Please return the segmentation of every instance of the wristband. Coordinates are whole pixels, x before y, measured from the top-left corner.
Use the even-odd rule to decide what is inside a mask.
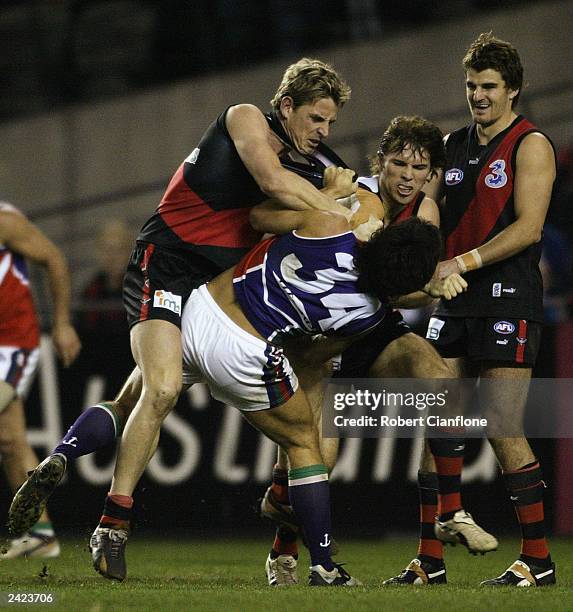
[[[457,261],[460,271],[462,274],[466,272],[481,268],[483,265],[482,259],[479,253],[477,248],[465,253],[461,255],[456,256],[455,259]]]

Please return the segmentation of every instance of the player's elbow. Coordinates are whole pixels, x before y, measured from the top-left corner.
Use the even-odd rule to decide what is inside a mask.
[[[266,221],[269,213],[269,211],[257,206],[251,209],[249,216],[249,220],[250,224],[255,231],[260,232],[265,232],[267,223]]]
[[[50,241],[45,241],[41,252],[34,258],[34,262],[42,266],[48,270],[56,269],[60,268],[65,260],[62,252],[57,246]]]
[[[538,229],[533,233],[532,238],[532,243],[538,243],[541,241],[542,237],[542,230],[540,229]]]
[[[528,245],[527,246],[535,244],[540,242],[542,238],[542,228],[534,227],[530,227],[527,233],[526,232],[526,237]]]
[[[541,241],[543,234],[543,226],[538,223],[531,220],[522,219],[520,218],[516,223],[517,237],[518,235],[521,248],[526,248]]]

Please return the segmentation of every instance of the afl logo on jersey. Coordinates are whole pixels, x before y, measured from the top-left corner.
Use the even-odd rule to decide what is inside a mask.
[[[445,176],[445,181],[446,185],[451,186],[459,184],[463,179],[464,174],[462,170],[457,168],[453,168],[446,171]]]
[[[494,331],[501,334],[512,334],[515,330],[515,326],[511,322],[505,321],[498,321],[493,327]]]
[[[486,185],[491,188],[496,189],[500,188],[506,185],[508,178],[505,172],[505,160],[501,159],[495,161],[488,166],[492,171],[491,173],[486,175],[484,181]]]

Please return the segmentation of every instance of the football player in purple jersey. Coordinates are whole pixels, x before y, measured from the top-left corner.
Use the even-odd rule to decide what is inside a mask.
[[[324,463],[320,446],[320,435],[305,393],[283,350],[285,339],[319,335],[336,339],[330,351],[340,350],[340,346],[377,327],[384,318],[388,296],[407,294],[423,288],[434,274],[441,249],[439,231],[431,223],[415,218],[376,231],[367,243],[359,243],[344,216],[320,211],[305,212],[275,211],[275,222],[295,229],[284,236],[268,239],[253,249],[235,269],[227,271],[192,294],[184,310],[182,324],[185,383],[206,381],[214,397],[240,409],[247,420],[286,450],[290,466],[288,477],[291,503],[304,531],[311,558],[310,585],[353,585],[357,582],[330,558],[331,533],[328,467]],[[102,551],[96,540],[91,552]],[[104,527],[99,527],[92,539],[97,539]]]

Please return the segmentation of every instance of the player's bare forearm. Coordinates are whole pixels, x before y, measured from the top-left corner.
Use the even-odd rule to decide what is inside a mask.
[[[305,179],[281,167],[281,171],[277,173],[272,185],[264,192],[272,198],[279,201],[283,206],[293,210],[306,210],[311,209],[336,212],[348,216],[348,209],[336,202],[335,198],[348,196],[355,191],[355,187],[344,188],[335,182],[328,183],[321,191],[317,189]],[[346,169],[339,169],[346,174],[353,172]]]
[[[81,348],[81,343],[74,328],[71,323],[70,316],[71,288],[69,271],[65,260],[59,249],[55,249],[48,257],[46,264],[50,289],[52,295],[53,307],[52,337],[56,351],[62,360],[65,367],[69,366],[77,357]]]
[[[439,263],[439,277],[444,278],[453,273],[463,274],[474,269],[494,264],[514,256],[537,242],[541,239],[541,228],[528,222],[526,218],[521,218],[503,230],[486,243],[467,253],[458,255],[454,258]]]
[[[285,205],[282,201],[275,199],[269,199],[252,208],[250,215],[250,222],[253,228],[260,232],[281,235],[300,228],[305,218],[304,213],[313,209],[306,207],[300,210],[294,210]],[[338,204],[333,212],[340,213],[347,221],[352,215],[352,211]],[[334,182],[330,184],[331,189],[336,189]],[[323,191],[327,189],[329,187],[324,187]]]
[[[489,241],[480,247],[479,250],[483,265],[490,265],[509,258],[521,252],[530,246],[540,241],[542,233],[542,227],[532,225],[525,219],[519,219],[503,230]]]
[[[436,300],[423,291],[418,291],[407,295],[394,298],[389,302],[392,307],[403,309],[411,309],[422,308],[430,305]]]
[[[47,272],[53,307],[53,326],[69,324],[70,320],[71,287],[69,271],[64,258],[59,249],[55,248],[50,254],[45,264]]]

